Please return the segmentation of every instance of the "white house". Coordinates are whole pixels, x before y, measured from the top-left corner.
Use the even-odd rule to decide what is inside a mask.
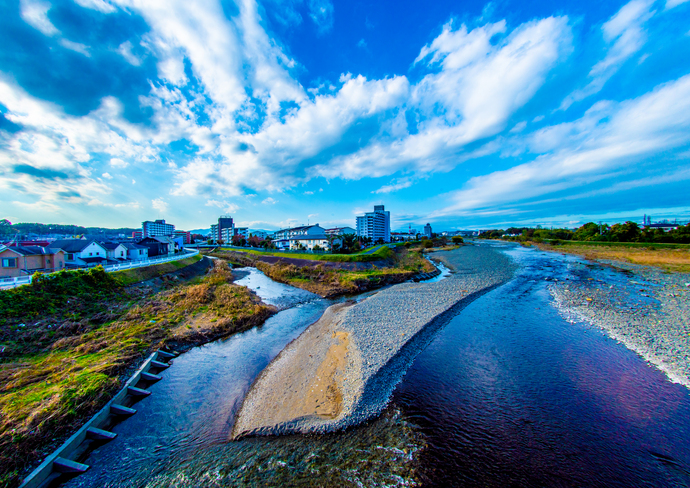
[[[314,225],[302,226],[280,230],[275,232],[274,236],[273,243],[278,249],[292,249],[291,239],[296,237],[315,236],[325,237],[325,230],[317,224]]]
[[[70,239],[58,240],[51,243],[51,247],[62,249],[65,253],[65,264],[74,267],[78,267],[93,266],[99,264],[104,264],[108,258],[108,253],[106,248],[99,243],[93,240]]]
[[[125,245],[117,242],[100,242],[101,245],[106,248],[107,254],[107,259],[120,260],[124,260],[128,259],[128,251]]]
[[[313,250],[316,245],[322,250],[330,250],[330,244],[327,236],[323,234],[321,235],[308,234],[306,235],[298,235],[289,238],[289,250],[295,250],[302,249]]]

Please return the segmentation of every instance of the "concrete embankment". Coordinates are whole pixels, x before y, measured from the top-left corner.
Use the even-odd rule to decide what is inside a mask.
[[[473,300],[509,279],[516,268],[510,259],[495,249],[482,246],[466,246],[436,257],[455,270],[451,277],[435,283],[404,283],[390,287],[356,304],[352,302],[334,305],[298,338],[286,347],[258,378],[250,390],[236,419],[233,434],[234,439],[248,435],[326,432],[357,424],[379,414],[386,405],[394,388],[416,356],[433,338],[436,332],[454,315]]]

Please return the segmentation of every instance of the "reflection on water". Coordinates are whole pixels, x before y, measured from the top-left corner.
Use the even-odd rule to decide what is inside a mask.
[[[330,435],[228,440],[235,414],[252,381],[279,351],[319,316],[331,302],[280,285],[276,287],[264,276],[254,272],[247,280],[265,300],[288,308],[271,317],[264,326],[193,350],[174,360],[174,366],[163,372],[164,380],[151,387],[153,394],[137,404],[138,413],[115,429],[120,436],[91,455],[91,470],[70,482],[68,486],[225,486],[246,484],[256,486],[414,486],[419,479],[427,486],[690,486],[690,397],[688,390],[667,380],[624,347],[605,337],[599,330],[564,318],[556,309],[546,287],[551,280],[592,278],[578,259],[512,247],[508,252],[522,265],[516,279],[478,299],[452,320],[415,362],[395,392],[391,407],[378,419],[356,429]]]
[[[613,341],[597,329],[565,320],[552,304],[546,285],[553,280],[586,280],[617,273],[604,268],[583,266],[578,259],[517,248],[508,252],[523,265],[515,280],[475,301],[445,327],[432,344],[418,357],[392,399],[405,417],[421,427],[429,447],[420,455],[421,479],[429,486],[690,486],[690,396],[687,389],[667,381],[662,373],[644,363],[638,356]]]

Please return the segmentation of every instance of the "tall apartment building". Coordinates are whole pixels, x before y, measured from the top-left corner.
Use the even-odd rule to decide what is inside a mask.
[[[431,239],[433,234],[431,225],[428,222],[424,227],[424,235],[429,239]]]
[[[234,222],[232,217],[226,215],[218,218],[217,224],[211,224],[211,238],[215,241],[223,240],[224,242],[228,242],[232,241],[232,236],[234,236]],[[226,231],[227,228],[230,231]]]
[[[377,242],[380,238],[384,242],[391,242],[390,223],[390,212],[385,210],[384,205],[374,205],[374,212],[369,212],[362,216],[357,216],[357,235],[361,237],[367,237],[371,238],[373,242]]]
[[[154,221],[148,221],[142,222],[142,235],[144,238],[149,237],[168,236],[172,236],[175,231],[175,226],[171,224],[167,224],[164,220],[156,220]]]

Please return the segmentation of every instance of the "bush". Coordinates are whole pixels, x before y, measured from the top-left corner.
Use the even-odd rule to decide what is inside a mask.
[[[432,248],[433,246],[433,242],[430,240],[426,240],[422,241],[422,246],[426,249]]]
[[[453,236],[452,239],[451,239],[454,244],[461,244],[465,241],[464,240],[461,236]]]

